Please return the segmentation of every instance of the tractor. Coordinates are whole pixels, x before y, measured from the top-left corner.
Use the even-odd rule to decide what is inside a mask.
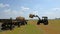
[[[44,25],[48,25],[48,17],[44,16],[43,16],[41,20],[40,17],[37,15],[30,14],[29,17],[32,18],[34,17],[38,17],[39,21],[38,19],[37,25],[40,25],[38,24],[43,23]]]

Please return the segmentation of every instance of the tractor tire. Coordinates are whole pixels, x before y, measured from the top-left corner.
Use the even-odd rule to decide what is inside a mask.
[[[43,25],[48,25],[48,21],[47,21],[43,23],[45,24]]]
[[[38,20],[37,25],[40,25],[40,22]]]

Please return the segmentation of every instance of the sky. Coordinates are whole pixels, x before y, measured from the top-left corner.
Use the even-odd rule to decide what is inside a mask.
[[[21,16],[27,18],[25,19],[29,19],[29,14],[33,14],[38,15],[41,19],[43,15],[44,16],[47,16],[49,19],[60,18],[60,0],[0,0],[0,19],[7,19],[11,17],[15,19],[16,17]]]

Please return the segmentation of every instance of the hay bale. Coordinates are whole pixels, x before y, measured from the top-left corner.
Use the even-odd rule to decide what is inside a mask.
[[[21,21],[25,21],[25,18],[20,16],[21,17],[16,17],[16,20]]]
[[[33,14],[29,14],[29,17],[32,18],[35,16]]]

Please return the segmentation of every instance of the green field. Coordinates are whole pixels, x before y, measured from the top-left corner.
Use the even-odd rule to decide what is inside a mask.
[[[47,25],[39,24],[41,25],[36,25],[37,21],[35,20],[29,20],[27,25],[19,27],[20,28],[16,27],[14,29],[14,30],[9,31],[11,30],[4,31],[0,31],[0,34],[60,34],[60,20],[49,20],[49,24]]]

